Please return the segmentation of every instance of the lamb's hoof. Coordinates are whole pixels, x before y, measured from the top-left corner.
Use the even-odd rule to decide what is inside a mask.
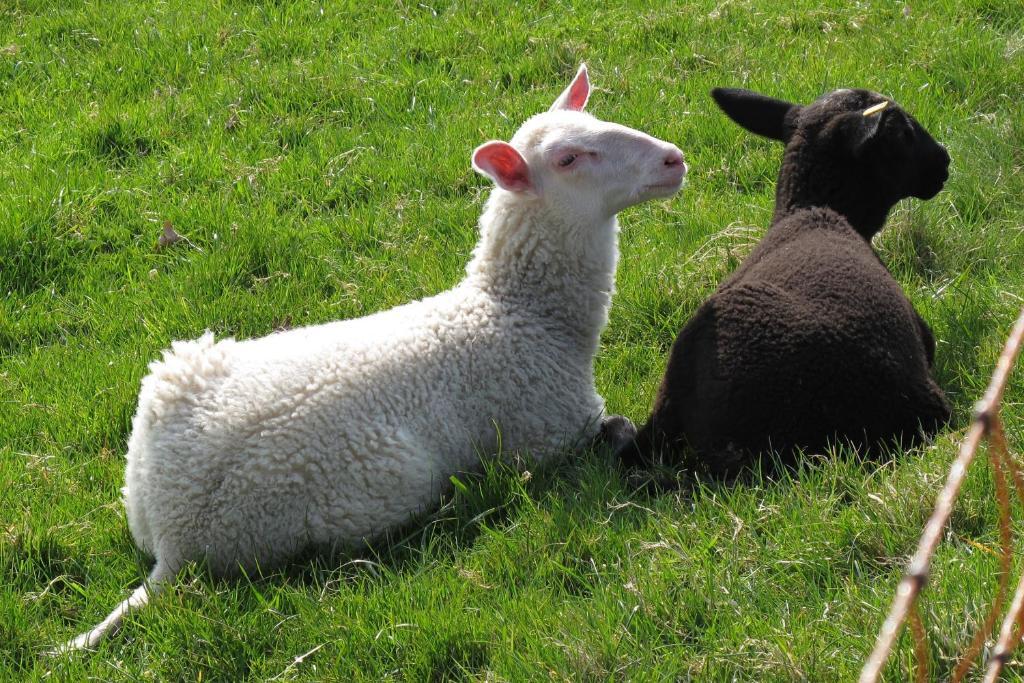
[[[604,418],[601,423],[597,442],[605,445],[614,453],[619,453],[636,438],[638,431],[630,419],[620,415],[612,415]]]

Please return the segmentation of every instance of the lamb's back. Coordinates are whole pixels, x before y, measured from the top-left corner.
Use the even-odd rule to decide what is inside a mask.
[[[505,447],[549,449],[569,431],[584,429],[596,397],[588,374],[570,364],[541,322],[483,293],[462,288],[360,319],[285,331],[250,341],[213,341],[212,336],[175,345],[145,378],[129,447],[125,497],[133,533],[142,548],[191,557],[205,556],[214,568],[225,573],[246,557],[286,557],[307,543],[353,542],[406,520],[412,511],[434,504],[452,472],[474,466],[480,454],[494,449],[500,428]],[[518,421],[495,425],[508,415]]]
[[[817,349],[837,345],[866,353],[921,345],[914,309],[898,284],[874,252],[869,242],[854,231],[842,216],[828,209],[815,208],[796,212],[773,226],[748,260],[720,288],[712,297],[715,307],[745,333],[755,328],[763,330],[762,335],[785,337],[795,344],[809,344]]]
[[[309,542],[357,541],[378,524],[399,522],[417,507],[412,494],[424,505],[438,490],[436,453],[424,442],[418,450],[410,447],[427,428],[424,418],[444,419],[448,413],[442,396],[427,408],[431,388],[459,361],[444,354],[459,353],[460,344],[451,338],[470,328],[453,323],[460,313],[471,316],[475,306],[446,293],[361,319],[287,330],[249,341],[215,340],[209,333],[197,341],[175,343],[144,380],[127,456],[125,499],[133,534],[144,549],[194,559],[204,555],[216,570],[226,573],[246,558],[259,557],[268,564],[276,556],[286,557]],[[487,325],[475,328],[486,335]]]
[[[757,452],[770,447],[785,451],[791,447],[820,448],[831,435],[880,438],[904,429],[913,430],[916,419],[939,419],[947,409],[930,377],[925,346],[914,308],[866,241],[832,211],[816,210],[796,215],[775,226],[736,273],[703,304],[677,340],[656,409],[657,417],[671,415],[670,405],[676,405],[682,416],[678,427],[713,468],[732,466],[729,453]]]

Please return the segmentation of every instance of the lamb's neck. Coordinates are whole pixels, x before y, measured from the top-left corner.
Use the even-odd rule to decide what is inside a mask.
[[[862,182],[856,179],[846,178],[835,165],[825,165],[806,162],[787,153],[777,184],[773,225],[798,210],[815,207],[830,208],[846,218],[853,228],[868,240],[883,227],[889,211],[896,202],[892,198],[879,195],[866,196]]]
[[[489,201],[480,222],[481,236],[467,269],[467,282],[512,306],[518,306],[543,319],[543,323],[570,336],[587,352],[594,347],[606,322],[612,294],[618,255],[616,217],[612,216],[569,221],[547,210],[539,201],[531,202],[496,191]]]

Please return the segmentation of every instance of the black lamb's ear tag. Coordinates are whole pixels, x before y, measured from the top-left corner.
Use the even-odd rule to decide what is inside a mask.
[[[766,96],[746,89],[726,88],[714,88],[711,93],[716,103],[732,120],[750,132],[775,140],[786,142],[794,129],[795,114],[800,110],[801,106],[787,101]]]

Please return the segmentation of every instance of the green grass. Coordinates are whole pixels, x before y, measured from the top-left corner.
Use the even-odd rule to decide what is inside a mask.
[[[851,680],[865,657],[1024,291],[1024,9],[1017,0],[911,3],[819,2],[491,3],[136,2],[109,3],[0,1],[0,680],[540,680]],[[710,485],[680,475],[671,487],[621,477],[600,453],[577,454],[544,470],[495,466],[472,476],[444,507],[365,553],[307,557],[282,571],[240,582],[215,581],[196,568],[91,656],[52,661],[39,654],[99,620],[147,573],[149,561],[134,549],[119,499],[125,445],[141,376],[169,341],[213,331],[246,339],[278,328],[357,316],[446,289],[459,280],[488,183],[469,169],[469,154],[483,140],[509,137],[525,117],[547,107],[585,59],[597,87],[591,111],[679,144],[693,169],[679,197],[624,213],[618,292],[596,369],[610,410],[643,420],[676,330],[752,245],[769,221],[780,148],[741,131],[716,110],[707,92],[715,85],[743,85],[805,102],[834,87],[865,86],[893,95],[951,150],[952,178],[936,200],[898,205],[876,246],[938,338],[937,375],[956,406],[955,425],[934,444],[874,467],[843,456],[777,479]],[[925,609],[935,675],[948,674],[995,587],[996,504],[985,463],[970,476],[935,564]],[[1012,441],[1024,444],[1024,384],[1017,378],[1007,394],[1006,419]],[[910,642],[904,636],[886,674],[900,681],[912,670]],[[157,250],[161,224],[169,220],[189,241]],[[1024,664],[1013,664],[1010,679],[1024,678]]]

